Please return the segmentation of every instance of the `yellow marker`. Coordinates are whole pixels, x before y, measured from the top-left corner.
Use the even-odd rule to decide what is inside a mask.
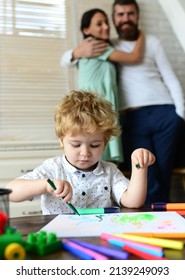
[[[184,245],[183,241],[172,240],[168,239],[158,238],[148,237],[140,236],[132,234],[113,234],[116,236],[120,237],[124,239],[130,240],[138,242],[145,243],[153,245],[160,246],[165,248],[169,248],[179,250],[183,250],[184,246]]]

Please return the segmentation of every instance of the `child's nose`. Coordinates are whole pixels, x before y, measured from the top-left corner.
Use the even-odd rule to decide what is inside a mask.
[[[90,155],[90,151],[88,147],[87,146],[83,146],[85,147],[82,147],[81,151],[81,155],[85,156],[89,156]]]

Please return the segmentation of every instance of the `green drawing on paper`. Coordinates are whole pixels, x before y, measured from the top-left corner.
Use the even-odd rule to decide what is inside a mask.
[[[135,225],[135,226],[139,226],[143,224],[144,223],[150,222],[154,220],[155,219],[155,215],[146,213],[142,214],[137,214],[132,216],[125,214],[121,216],[117,216],[113,217],[113,222],[117,224],[127,224],[129,223]]]
[[[103,214],[99,215],[96,215],[96,216],[99,220],[100,223],[103,219]]]

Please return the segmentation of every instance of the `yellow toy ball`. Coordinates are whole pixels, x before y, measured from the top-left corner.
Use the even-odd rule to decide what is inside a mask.
[[[10,260],[21,260],[25,259],[26,255],[26,252],[23,246],[17,243],[12,243],[10,244],[6,247],[6,248],[4,252],[4,255],[5,259]]]

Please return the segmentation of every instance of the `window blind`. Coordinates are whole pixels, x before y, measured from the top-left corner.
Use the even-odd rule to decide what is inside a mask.
[[[0,145],[20,143],[30,142],[36,144],[42,142],[55,143],[57,139],[55,135],[53,118],[54,108],[58,102],[69,89],[68,73],[66,69],[62,69],[59,62],[61,55],[68,47],[66,37],[66,1],[62,0],[0,0],[0,100]]]

